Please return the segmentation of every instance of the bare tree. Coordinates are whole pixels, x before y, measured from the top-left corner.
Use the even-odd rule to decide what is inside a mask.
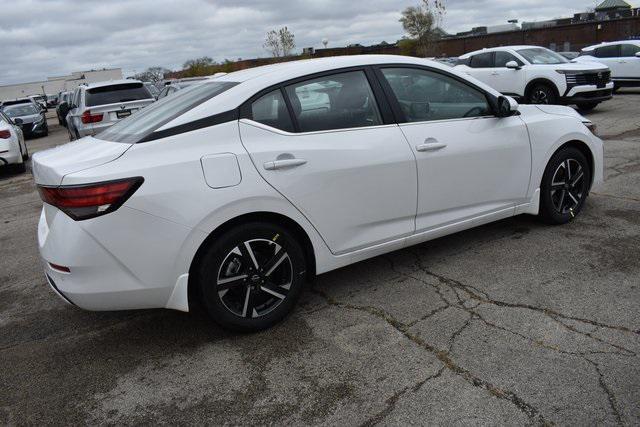
[[[164,78],[164,75],[171,71],[163,67],[157,66],[149,67],[148,69],[141,73],[136,74],[134,77],[139,80],[144,81],[155,83],[161,82]]]
[[[184,70],[182,75],[185,77],[202,76],[212,74],[214,69],[216,65],[212,58],[205,56],[202,57],[188,60],[183,65]]]
[[[289,56],[295,47],[295,37],[293,33],[289,31],[286,26],[278,30],[272,30],[267,33],[263,47],[272,54],[273,57]]]
[[[443,0],[421,0],[421,3],[417,6],[408,7],[402,11],[402,16],[400,20],[406,33],[416,41],[420,55],[426,56],[430,43],[435,37],[435,31],[441,20],[446,10]]]

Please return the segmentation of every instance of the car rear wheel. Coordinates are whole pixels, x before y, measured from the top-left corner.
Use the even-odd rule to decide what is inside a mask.
[[[579,214],[584,204],[588,194],[591,181],[591,171],[587,160],[583,153],[574,147],[567,147],[560,150],[553,155],[545,170],[541,185],[540,217],[546,222],[552,224],[563,224],[569,222]]]
[[[588,102],[584,103],[578,103],[577,106],[580,111],[587,112],[592,110],[600,103],[598,102]]]
[[[256,222],[242,225],[227,232],[215,240],[203,255],[197,271],[197,282],[203,304],[211,318],[225,328],[245,332],[256,331],[270,327],[281,320],[291,311],[300,295],[305,281],[306,265],[303,251],[297,241],[286,229],[273,224]]]
[[[530,104],[557,104],[557,98],[555,90],[547,84],[542,83],[538,83],[533,86],[529,91],[527,98],[527,102]]]

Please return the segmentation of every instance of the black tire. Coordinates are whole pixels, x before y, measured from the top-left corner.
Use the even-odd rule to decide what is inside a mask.
[[[538,83],[533,86],[529,89],[527,96],[527,103],[532,104],[551,104],[549,105],[557,104],[558,97],[555,89],[548,84],[542,83]]]
[[[26,163],[23,161],[22,163],[16,164],[12,164],[11,167],[11,171],[14,173],[22,173],[26,172]]]
[[[23,162],[27,161],[28,160],[30,156],[28,150],[28,148],[25,142],[25,151],[22,155]]]
[[[618,93],[618,92],[620,88],[621,87],[615,84],[614,85],[612,92],[613,94]]]
[[[305,284],[306,266],[303,250],[292,234],[280,226],[268,223],[252,222],[233,228],[214,240],[204,253],[195,272],[201,302],[211,318],[224,328],[242,332],[252,332],[268,328],[279,322],[289,314],[297,301]],[[245,242],[249,245],[248,251]]]
[[[580,111],[587,112],[592,110],[600,103],[598,102],[587,102],[583,103],[578,103],[577,106]]]
[[[540,214],[541,219],[550,224],[564,224],[577,217],[584,205],[590,188],[592,173],[585,155],[575,147],[565,147],[556,152],[551,158],[545,169],[541,183]],[[567,175],[567,164],[569,171]]]

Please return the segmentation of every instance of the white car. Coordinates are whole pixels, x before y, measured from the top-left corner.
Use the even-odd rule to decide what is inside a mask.
[[[505,46],[467,53],[459,58],[456,68],[491,86],[500,92],[530,104],[575,104],[580,109],[586,111],[593,109],[601,102],[610,99],[612,95],[613,84],[610,80],[610,71],[606,66],[596,63],[573,63],[562,56],[546,48],[535,46]]]
[[[608,42],[587,47],[582,50],[579,57],[575,60],[579,62],[595,62],[600,63],[610,68],[612,74],[611,77],[614,83],[614,90],[623,87],[640,87],[640,40],[627,40],[625,41]]]
[[[306,279],[358,261],[517,214],[539,215],[550,223],[567,223],[580,213],[592,185],[603,181],[603,144],[576,110],[561,106],[521,106],[482,83],[435,61],[399,56],[376,55],[325,58],[266,66],[236,72],[178,92],[95,136],[33,155],[34,176],[44,204],[38,228],[39,247],[49,284],[65,300],[87,310],[108,310],[162,307],[186,311],[194,303],[202,303],[215,321],[229,328],[254,331],[278,322],[292,309]]]
[[[29,157],[28,150],[24,138],[22,130],[14,123],[12,119],[5,114],[0,109],[0,166],[11,167],[18,172],[24,172],[26,169],[26,161]]]

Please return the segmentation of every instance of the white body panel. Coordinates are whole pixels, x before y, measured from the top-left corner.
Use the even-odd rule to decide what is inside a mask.
[[[14,125],[0,116],[0,131],[8,131],[10,135],[9,138],[0,138],[0,166],[12,164],[19,164],[23,163],[23,159],[22,154],[27,152],[23,134],[21,129],[17,126]]]
[[[624,45],[635,46],[638,51],[640,51],[640,41],[636,40],[619,41],[604,43],[587,47],[582,50],[581,55],[576,58],[576,61],[583,62],[600,63],[610,68],[613,80],[623,86],[640,86],[640,56],[631,54],[629,49],[624,54],[620,46]],[[610,57],[599,57],[597,51],[599,47],[616,46],[619,50],[618,55]]]
[[[557,148],[569,141],[585,142],[595,158],[594,184],[602,180],[602,142],[581,123],[583,119],[570,108],[521,106],[521,115],[503,118],[492,117],[369,127],[336,131],[286,133],[247,119],[234,119],[133,145],[90,138],[34,155],[34,177],[37,184],[52,186],[80,185],[131,177],[144,177],[144,182],[118,210],[92,219],[75,221],[58,209],[45,203],[38,228],[39,249],[50,281],[58,293],[82,308],[97,310],[164,307],[188,311],[187,293],[191,263],[206,238],[223,224],[247,214],[278,214],[297,224],[310,240],[318,274],[384,253],[507,216],[538,212],[539,186],[545,166]],[[419,59],[383,56],[363,56],[283,64],[228,74],[219,78],[242,83],[170,121],[161,130],[235,108],[258,92],[281,81],[344,66],[394,63],[417,64],[448,71],[447,67]],[[263,166],[284,153],[307,161],[297,167],[269,170]],[[441,151],[417,152],[414,146],[430,137],[448,144]],[[70,274],[51,267],[50,263],[68,267]],[[497,92],[472,80],[494,97]]]

